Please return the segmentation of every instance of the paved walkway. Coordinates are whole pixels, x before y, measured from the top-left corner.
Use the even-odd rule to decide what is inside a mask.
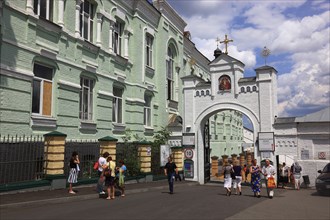
[[[46,203],[57,203],[63,201],[71,200],[92,199],[99,198],[100,196],[96,191],[96,184],[91,185],[85,185],[74,187],[74,189],[77,193],[73,195],[68,193],[68,189],[48,190],[39,190],[41,189],[34,190],[22,191],[3,193],[0,194],[0,208],[12,207],[19,206],[24,206],[40,204]],[[160,181],[126,184],[125,194],[130,194],[151,191],[151,190],[168,189],[168,184],[167,180],[160,180]],[[199,183],[187,181],[176,181],[175,184],[176,187],[191,185],[196,185]],[[105,197],[107,195],[102,195],[101,197]],[[118,195],[119,191],[115,194]]]

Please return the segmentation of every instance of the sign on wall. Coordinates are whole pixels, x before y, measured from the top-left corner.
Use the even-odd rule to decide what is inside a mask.
[[[258,139],[259,151],[273,151],[275,150],[274,139],[274,132],[259,132],[258,135]]]
[[[160,148],[160,158],[161,162],[160,160],[161,167],[165,166],[168,161],[168,157],[170,156],[171,152],[170,146],[168,145],[161,145]]]
[[[194,147],[195,145],[195,134],[193,133],[183,133],[182,136],[182,145],[185,147]]]
[[[193,149],[189,148],[188,148],[184,150],[184,153],[185,159],[192,159],[194,154],[193,151]]]
[[[301,160],[308,160],[309,158],[309,150],[303,149],[301,151]]]

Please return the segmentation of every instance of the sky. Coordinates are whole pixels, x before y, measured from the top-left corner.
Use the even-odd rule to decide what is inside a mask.
[[[330,18],[330,0],[315,0],[311,1],[301,0],[260,0],[256,1],[244,0],[166,0],[174,8],[187,24],[185,31],[189,31],[198,50],[212,61],[214,58],[213,53],[217,46],[216,38],[224,39],[226,33],[233,42],[228,45],[228,55],[242,61],[245,65],[245,77],[255,76],[255,69],[266,64],[275,68],[278,72],[278,117],[294,117],[301,116],[318,111],[330,105]],[[266,60],[260,55],[265,46],[271,51]],[[224,45],[220,43],[219,48],[224,52]]]

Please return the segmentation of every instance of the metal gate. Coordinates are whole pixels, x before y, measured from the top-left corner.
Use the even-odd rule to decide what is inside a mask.
[[[97,177],[97,173],[98,172],[93,169],[93,165],[98,159],[100,155],[100,145],[98,141],[96,140],[78,140],[74,141],[67,141],[65,145],[65,160],[64,173],[67,177],[68,176],[70,169],[69,164],[72,154],[72,152],[76,151],[78,153],[80,161],[79,168],[80,168],[80,172],[78,174],[78,178],[83,179],[87,179],[95,177]]]
[[[204,141],[204,181],[205,183],[210,181],[210,177],[211,171],[210,172],[211,167],[210,158],[210,143],[209,126],[209,120],[207,120],[204,126],[204,133],[203,137]]]

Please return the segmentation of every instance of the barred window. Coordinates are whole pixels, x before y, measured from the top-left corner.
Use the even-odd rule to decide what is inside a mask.
[[[53,21],[53,0],[34,0],[34,13],[40,17],[46,19],[50,21]]]

